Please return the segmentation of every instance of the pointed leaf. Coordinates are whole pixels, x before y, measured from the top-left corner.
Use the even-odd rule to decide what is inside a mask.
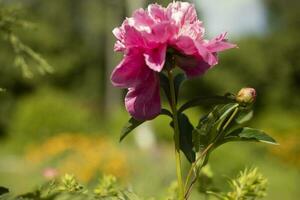
[[[249,121],[253,116],[253,110],[245,109],[247,110],[240,110],[238,115],[236,119],[236,121],[238,124],[242,124]]]
[[[228,115],[234,111],[239,105],[240,104],[234,103],[231,103],[227,104],[223,106],[218,106],[218,110],[217,108],[214,114],[215,115],[217,119],[216,122],[220,121],[227,117],[228,117]]]
[[[168,78],[165,74],[161,73],[159,74],[160,78],[160,85],[162,88],[170,104],[171,104],[171,95],[169,82]]]
[[[172,114],[169,110],[165,109],[162,109],[161,111],[161,115],[166,115],[172,118]]]
[[[182,112],[186,110],[187,109],[198,106],[203,105],[216,105],[221,104],[234,103],[235,101],[232,97],[228,96],[212,96],[210,97],[198,97],[189,101],[184,104],[179,108],[178,112]]]
[[[208,114],[201,118],[197,126],[193,131],[193,144],[196,152],[199,152],[200,150],[205,148],[209,143],[210,139],[210,135],[214,122],[215,122],[214,117],[212,113],[208,113]]]
[[[223,142],[222,143],[233,141],[254,141],[267,143],[272,144],[279,144],[273,138],[261,130],[251,128],[247,127],[242,127],[244,128],[239,128],[235,130],[229,134],[225,137]]]
[[[121,132],[120,140],[119,140],[120,142],[133,130],[140,125],[146,121],[139,121],[135,119],[132,116],[127,123],[123,128]]]
[[[188,118],[185,114],[181,114],[178,116],[180,135],[180,148],[188,160],[191,163],[195,161],[195,153],[193,150],[192,133],[194,128],[193,127]],[[173,124],[173,122],[171,122],[171,126],[174,127]]]
[[[122,142],[125,137],[132,131],[140,125],[146,121],[141,121],[137,120],[132,117],[131,117],[127,123],[123,128],[121,132],[121,133],[119,141]],[[160,115],[166,115],[172,118],[172,114],[169,110],[162,108],[161,111]]]
[[[217,138],[218,134],[220,134],[218,128],[217,130],[219,123],[223,123],[223,119],[227,118],[238,106],[238,104],[236,103],[231,103],[229,104],[216,106],[211,112],[207,114],[199,120],[199,122],[197,126],[193,132],[193,142],[195,149],[197,152],[203,149]]]
[[[174,85],[175,91],[176,103],[178,100],[179,91],[180,87],[186,79],[186,78],[185,74],[181,73],[180,73],[176,75],[174,79]]]

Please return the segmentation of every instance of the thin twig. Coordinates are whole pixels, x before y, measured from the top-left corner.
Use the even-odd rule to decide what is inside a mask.
[[[192,165],[188,173],[186,181],[185,188],[186,188],[189,182],[189,180],[192,174],[193,170],[197,167],[197,163],[202,159],[205,154],[206,156],[206,154],[214,144],[215,143],[210,143],[212,144],[209,144],[206,148],[196,160]]]

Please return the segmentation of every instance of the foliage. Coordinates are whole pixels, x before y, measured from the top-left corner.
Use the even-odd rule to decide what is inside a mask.
[[[108,199],[115,200],[143,200],[126,188],[122,188],[116,183],[116,179],[112,176],[103,176],[99,181],[99,185],[93,190],[89,190],[84,186],[80,184],[74,176],[69,174],[65,174],[64,176],[59,179],[54,179],[45,184],[37,190],[22,195],[14,196],[8,193],[0,194],[0,199],[3,200],[69,200],[67,199],[86,200]],[[105,194],[102,192],[106,192]]]
[[[46,138],[62,132],[90,132],[94,130],[95,124],[92,119],[91,114],[84,106],[71,99],[71,97],[61,92],[56,92],[50,89],[43,89],[35,94],[25,97],[19,101],[15,108],[15,111],[12,116],[9,129],[10,135],[24,142],[28,142],[36,140],[41,140],[42,138]]]
[[[49,79],[37,80],[29,87],[38,88],[43,84],[47,82],[52,85],[73,92],[79,90],[82,94],[96,99],[97,104],[101,104],[95,91],[99,91],[104,96],[106,86],[104,76],[106,63],[112,64],[103,57],[105,49],[109,40],[104,34],[106,25],[114,23],[104,21],[103,12],[94,12],[96,7],[107,11],[115,3],[102,0],[99,4],[94,1],[80,1],[72,6],[73,1],[64,0],[59,2],[43,1],[30,1],[27,7],[32,18],[39,19],[40,23],[38,29],[41,31],[24,36],[15,32],[17,39],[6,37],[4,38],[8,44],[13,46],[11,39],[16,42],[14,50],[19,48],[29,69],[26,76],[31,76],[32,62],[37,62],[38,66],[44,62],[34,60],[34,56],[30,56],[18,42],[24,45],[19,36],[25,37],[26,44],[33,45],[33,49],[42,49],[57,67],[60,72]],[[298,55],[299,49],[297,2],[292,0],[287,3],[284,1],[266,0],[267,6],[271,8],[269,13],[273,14],[270,18],[271,25],[276,22],[275,26],[271,27],[270,33],[264,38],[253,37],[241,39],[239,43],[240,50],[222,56],[225,62],[201,80],[201,84],[191,81],[184,92],[184,99],[200,92],[219,93],[223,90],[236,90],[239,86],[251,85],[257,88],[260,97],[257,103],[256,114],[264,113],[266,106],[271,107],[284,107],[284,114],[287,109],[295,110],[300,101],[298,93],[299,87],[298,75],[299,69]],[[35,139],[41,137],[45,138],[55,132],[68,131],[89,131],[86,126],[81,127],[77,124],[89,124],[90,120],[85,117],[77,119],[76,115],[81,115],[82,105],[75,102],[76,106],[69,106],[76,110],[71,117],[63,117],[65,112],[61,112],[52,119],[67,118],[62,125],[58,122],[46,124],[44,130],[41,122],[36,124],[40,127],[31,129],[40,118],[40,112],[16,119],[17,110],[14,111],[13,120],[9,120],[10,111],[4,114],[5,121],[9,121],[11,134],[17,136],[22,140],[28,138],[33,134]],[[271,150],[275,155],[279,155],[287,162],[297,164],[298,137],[294,136],[286,138],[280,136],[279,141],[282,145],[279,149]],[[9,85],[12,92],[8,102],[13,105],[14,100],[20,101],[16,109],[24,111],[22,104],[25,100],[18,97],[23,94],[24,87],[27,93],[35,90],[28,90],[28,83],[25,84],[18,79],[11,78],[13,72],[9,71],[2,76],[2,80],[9,82],[3,86]],[[193,141],[196,145],[188,153],[196,152],[206,146],[196,142],[201,135],[198,130],[211,125],[204,120],[203,124],[197,129],[197,123],[195,127]],[[241,112],[235,119],[235,123],[230,125],[228,129],[235,128],[241,124],[247,123],[247,118],[251,118],[253,112],[248,112],[245,118]],[[283,126],[287,125],[282,120],[281,114],[276,114],[271,109],[269,119],[280,119],[276,126]],[[63,106],[56,106],[54,99],[48,109],[58,110],[66,108],[71,101],[64,101]],[[260,141],[264,135],[261,131],[255,130],[259,135],[251,134],[250,141]],[[2,69],[9,57],[6,52],[10,53],[6,49],[2,53],[1,61]],[[239,132],[231,133],[239,140],[244,141],[245,136],[242,128]],[[37,98],[31,103],[33,110],[38,103],[45,98]],[[116,5],[113,13],[118,15],[120,11]],[[22,59],[15,59],[16,63],[23,64]],[[199,103],[200,108],[208,106],[204,103]],[[1,122],[1,130],[7,131]],[[13,53],[13,57],[17,58],[19,53]],[[297,123],[297,116],[291,119]],[[22,29],[18,24],[13,28]],[[275,142],[268,136],[267,141]],[[75,123],[66,128],[66,124]],[[33,120],[27,121],[27,116]],[[14,125],[19,126],[16,131]],[[296,129],[293,134],[298,135]],[[8,103],[1,102],[2,106]],[[231,112],[225,116],[230,117]],[[250,137],[247,132],[246,139]],[[183,113],[190,117],[187,112]],[[200,100],[206,98],[202,96]],[[51,13],[53,9],[55,14]],[[158,126],[162,127],[160,122]],[[213,108],[218,111],[217,107]]]
[[[135,194],[122,186],[113,175],[104,175],[99,181],[97,185],[94,189],[90,189],[79,183],[75,176],[70,174],[66,174],[60,178],[53,179],[48,182],[35,191],[14,197],[10,194],[8,188],[1,187],[0,200],[19,200],[23,199],[30,200],[54,200],[77,199],[79,200],[84,199],[88,199],[92,200],[97,199],[134,200],[143,200],[144,198],[139,197]],[[260,174],[256,168],[252,168],[250,169],[246,169],[240,173],[240,175],[235,179],[230,179],[229,181],[232,191],[225,193],[208,191],[210,190],[207,186],[202,192],[214,196],[221,200],[253,200],[261,198],[266,195],[267,180]],[[173,182],[168,189],[166,195],[163,199],[176,200],[177,198],[176,192],[178,187],[176,182]],[[207,167],[202,173],[212,179],[213,175]]]
[[[247,167],[244,171],[240,172],[240,175],[235,179],[230,179],[229,182],[232,191],[229,192],[225,194],[213,192],[206,192],[216,197],[221,200],[251,200],[260,199],[266,196],[267,183],[267,179],[261,174],[259,173],[257,168],[253,168],[247,169]]]
[[[103,197],[112,196],[117,196],[118,193],[116,189],[116,178],[113,176],[104,176],[99,182],[98,186],[94,189],[94,193],[98,195],[99,196]]]
[[[207,164],[211,152],[223,144],[234,141],[250,141],[263,142],[271,144],[277,144],[274,139],[262,131],[254,128],[246,127],[245,123],[249,121],[253,115],[252,107],[256,97],[256,91],[252,88],[244,88],[239,91],[237,95],[231,94],[227,94],[223,96],[218,96],[202,98],[198,97],[185,103],[177,109],[178,97],[180,86],[180,81],[175,82],[176,78],[173,79],[172,69],[166,69],[168,76],[163,73],[160,74],[163,84],[161,85],[169,102],[172,112],[165,109],[160,114],[167,114],[172,120],[170,124],[174,131],[174,138],[176,150],[176,160],[179,194],[179,199],[189,199],[193,186],[197,182],[202,168]],[[202,104],[204,103],[214,105],[213,109],[199,119],[198,125],[194,127],[189,120],[188,116],[183,113],[185,110]],[[186,178],[184,186],[181,176],[181,168],[179,148],[183,152],[187,159],[192,164]],[[125,138],[131,131],[145,121],[137,121],[132,117],[124,128],[121,134],[121,140]]]
[[[9,43],[12,47],[15,54],[14,62],[16,66],[21,68],[24,76],[28,78],[32,78],[34,69],[30,66],[32,66],[32,61],[37,62],[37,71],[42,74],[49,73],[53,72],[53,68],[49,65],[47,61],[30,47],[23,43],[20,39],[16,34],[16,29],[27,29],[33,26],[31,23],[22,19],[19,14],[21,11],[15,8],[4,7],[1,1],[0,10],[0,33],[3,39]]]

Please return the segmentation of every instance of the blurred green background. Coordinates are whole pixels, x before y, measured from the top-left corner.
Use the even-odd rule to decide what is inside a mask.
[[[124,18],[131,15],[133,10],[154,2],[166,5],[171,1],[122,0],[1,0],[1,9],[15,8],[20,19],[32,22],[33,26],[25,29],[17,26],[13,30],[22,41],[44,57],[54,69],[54,73],[43,75],[37,73],[31,78],[24,77],[22,70],[14,65],[15,51],[2,34],[0,44],[0,87],[6,89],[0,95],[0,184],[11,188],[14,193],[26,192],[46,180],[42,173],[47,169],[54,169],[61,174],[68,172],[77,175],[81,181],[93,184],[96,177],[104,173],[112,173],[126,184],[130,183],[135,192],[146,197],[158,197],[164,194],[163,188],[167,188],[175,177],[171,128],[168,127],[168,119],[160,117],[140,128],[123,143],[118,143],[119,132],[129,116],[125,111],[122,98],[125,93],[111,86],[109,79],[111,72],[123,56],[113,52],[114,37],[111,32],[114,27],[119,26]],[[214,37],[219,29],[225,27],[231,41],[238,44],[239,48],[220,54],[220,64],[201,77],[188,82],[182,87],[181,102],[196,95],[223,94],[227,92],[236,92],[242,87],[250,86],[256,88],[258,96],[255,106],[255,119],[251,122],[254,126],[265,130],[280,142],[280,146],[269,146],[258,144],[229,144],[215,152],[212,156],[210,165],[215,175],[215,184],[226,189],[226,177],[234,177],[237,172],[247,166],[257,166],[269,180],[268,200],[298,200],[300,195],[300,109],[300,0],[241,0],[223,1],[195,0],[199,15],[207,28],[207,38]],[[188,113],[192,117],[192,121],[197,121],[204,109],[197,109]],[[29,62],[29,70],[36,71],[36,63]]]

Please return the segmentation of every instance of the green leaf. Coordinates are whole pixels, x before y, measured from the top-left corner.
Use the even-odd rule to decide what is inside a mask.
[[[221,141],[222,143],[234,141],[253,141],[262,142],[266,143],[273,144],[277,145],[278,143],[270,136],[261,130],[251,128],[247,127],[242,127],[244,128],[239,128],[235,130],[229,134],[224,138],[224,141]]]
[[[122,197],[118,196],[118,199],[123,200],[140,200],[142,199],[135,194],[129,191],[123,191],[122,193],[121,191],[121,196]]]
[[[238,104],[236,103],[229,103],[231,104],[221,105],[215,106],[213,110],[200,119],[198,124],[194,131],[193,132],[193,142],[196,152],[197,152],[203,149],[217,138],[218,134],[220,134],[218,129],[217,129],[219,124],[233,112],[233,110],[237,108]]]
[[[209,144],[210,138],[210,134],[215,120],[213,115],[211,111],[211,113],[209,113],[200,119],[198,124],[196,128],[193,131],[193,144],[195,148],[195,151],[198,152],[202,149],[203,149]]]
[[[139,121],[135,119],[132,116],[127,123],[123,128],[121,132],[120,140],[119,140],[120,142],[133,130],[140,125],[146,121]]]
[[[240,110],[238,115],[236,119],[236,121],[238,124],[242,124],[249,121],[253,116],[253,110],[246,109],[244,110]]]
[[[168,110],[163,108],[161,111],[161,115],[166,115],[172,118],[173,117],[171,112]]]
[[[198,106],[203,105],[216,105],[221,104],[234,103],[235,101],[232,97],[228,96],[212,96],[210,97],[197,97],[189,101],[184,104],[179,108],[178,112],[182,112],[186,110],[187,109]]]
[[[188,160],[191,163],[195,161],[195,153],[193,150],[192,133],[194,128],[193,127],[188,118],[185,114],[181,114],[178,116],[180,135],[180,148]],[[171,122],[171,126],[173,127],[173,122]]]
[[[166,96],[170,104],[171,104],[172,100],[171,102],[171,95],[169,82],[168,78],[165,74],[161,73],[159,73],[160,79],[160,85],[165,93]]]
[[[176,75],[174,79],[174,85],[175,91],[176,103],[178,100],[179,91],[180,87],[186,79],[186,78],[185,74],[181,73],[180,73]]]
[[[4,187],[0,186],[0,196],[5,194],[8,193],[9,193],[9,189],[8,189]]]
[[[120,138],[119,141],[122,142],[125,137],[132,131],[140,125],[145,122],[145,120],[141,121],[137,120],[132,117],[131,117],[127,123],[123,128],[121,132]],[[166,115],[172,118],[172,114],[169,110],[162,108],[160,115]]]

